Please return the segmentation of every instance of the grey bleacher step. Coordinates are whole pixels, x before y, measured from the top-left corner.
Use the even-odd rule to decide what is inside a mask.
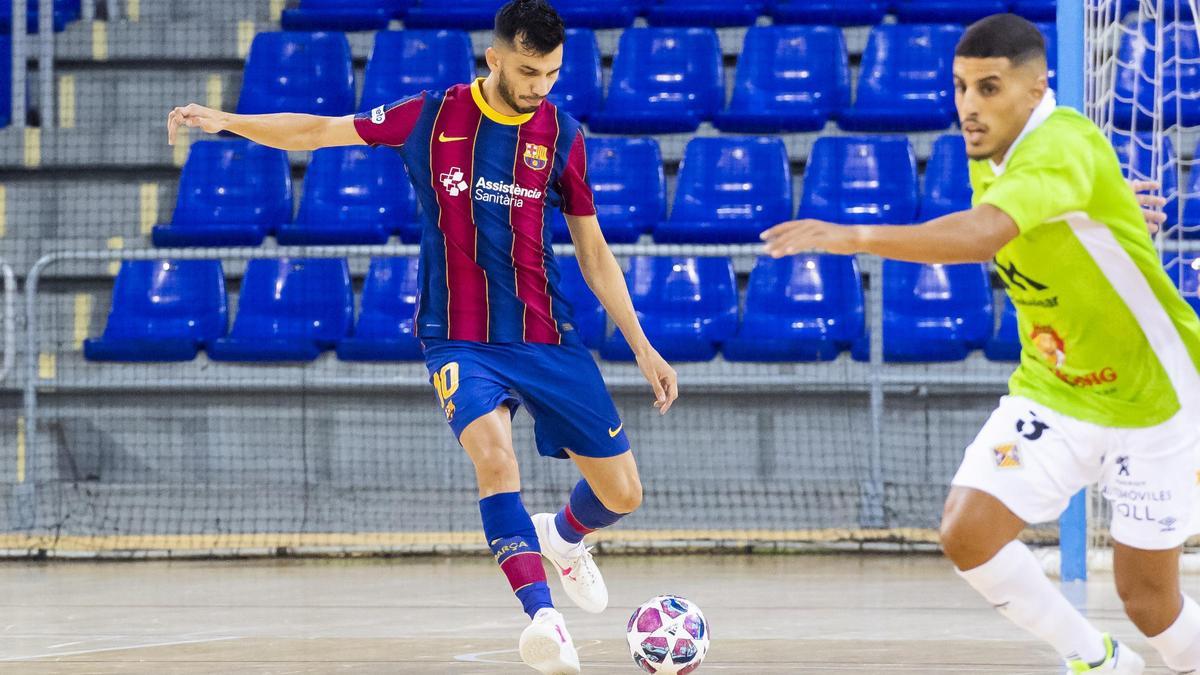
[[[232,3],[228,2],[185,0],[142,0],[138,3],[139,13],[138,20],[144,21],[196,23],[235,19],[250,19],[263,22],[272,22],[271,0],[238,0]],[[123,15],[128,17],[128,7]]]
[[[165,116],[170,103],[164,102],[160,110],[145,112],[145,120],[136,125],[117,124],[83,128],[49,129],[44,132],[34,132],[40,139],[40,167],[178,167],[186,157],[185,150],[166,145]],[[27,164],[26,143],[27,135],[23,129],[11,128],[0,129],[0,168],[34,168]],[[823,135],[843,136],[854,135],[840,130],[831,124],[824,131],[811,133],[772,134],[784,140],[791,162],[806,162],[816,139]],[[695,134],[662,134],[653,136],[660,144],[664,162],[669,168],[681,161],[687,141],[694,136],[715,136],[723,135],[709,124],[703,124]],[[917,161],[927,161],[934,140],[947,131],[884,135],[906,135],[912,142]],[[307,166],[309,152],[291,152],[290,157],[293,166]],[[191,128],[186,134],[188,143],[214,137]]]
[[[203,20],[178,20],[160,17],[157,13],[147,14],[144,8],[139,21],[121,20],[105,22],[99,30],[86,22],[74,22],[56,37],[56,58],[63,60],[91,60],[98,54],[103,54],[107,60],[159,61],[185,59],[243,60],[248,43],[245,22],[251,21],[254,27],[248,34],[279,29],[268,17],[243,16],[233,17],[226,13]],[[746,28],[723,28],[717,30],[723,56],[734,57],[740,54]],[[347,33],[353,57],[361,62],[369,58],[374,42],[374,32]],[[849,53],[854,57],[862,54],[870,27],[850,27],[843,29]],[[596,31],[601,57],[610,58],[615,54],[622,29],[605,29]],[[475,31],[470,34],[476,59],[481,62],[492,40],[491,31]],[[143,3],[143,8],[157,5],[157,1]]]
[[[58,85],[60,92],[68,85],[74,89],[74,97],[58,96],[58,120],[68,119],[77,128],[110,128],[115,125],[148,128],[157,124],[164,129],[167,114],[173,106],[193,102],[225,109],[235,108],[242,81],[241,71],[151,70],[131,72],[124,70],[105,71],[61,69],[58,73]],[[71,107],[67,110],[62,107],[65,99]]]

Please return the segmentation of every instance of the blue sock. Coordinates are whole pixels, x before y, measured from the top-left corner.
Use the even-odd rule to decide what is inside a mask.
[[[485,536],[496,561],[509,581],[514,593],[531,619],[539,609],[553,607],[550,593],[541,559],[539,544],[533,524],[518,492],[495,494],[480,500],[479,505]]]
[[[574,488],[566,506],[556,514],[555,523],[558,532],[568,543],[579,543],[585,535],[599,529],[612,525],[626,515],[612,512],[603,505],[585,480],[580,480]]]

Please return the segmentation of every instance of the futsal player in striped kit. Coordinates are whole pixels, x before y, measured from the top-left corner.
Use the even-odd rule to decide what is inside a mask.
[[[212,133],[227,130],[264,145],[290,150],[364,144],[394,147],[404,160],[424,212],[417,324],[433,386],[449,425],[476,468],[484,533],[492,552],[531,621],[519,640],[522,660],[541,673],[579,673],[578,656],[561,615],[553,606],[541,558],[550,561],[571,599],[585,611],[601,612],[609,601],[605,584],[581,538],[637,509],[642,499],[641,483],[624,426],[591,355],[581,343],[568,304],[560,291],[548,224],[552,208],[565,214],[583,275],[631,347],[655,395],[654,406],[664,415],[678,396],[676,373],[649,343],[636,316],[621,270],[603,238],[586,177],[585,143],[580,124],[546,100],[562,66],[563,22],[546,0],[512,0],[497,12],[493,45],[486,53],[490,76],[438,92],[430,91],[356,115],[327,117],[299,114],[236,115],[193,104],[171,110],[168,121],[169,141],[182,124]],[[573,459],[582,475],[560,512],[529,515],[520,497],[520,478],[512,442],[511,419],[521,404],[534,416],[538,452],[545,456]]]

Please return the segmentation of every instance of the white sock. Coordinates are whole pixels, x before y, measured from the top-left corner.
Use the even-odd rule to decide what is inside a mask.
[[[580,549],[586,545],[583,542],[573,543],[564,539],[555,526],[550,524],[548,541],[539,538],[539,544],[543,549],[549,546],[551,550],[559,556],[570,558],[578,555]]]
[[[1105,659],[1106,651],[1102,636],[1066,599],[1047,577],[1032,552],[1021,542],[1013,541],[1000,550],[991,560],[976,568],[957,572],[1003,615],[1017,625],[1053,646],[1064,659],[1094,663]]]
[[[1200,672],[1200,605],[1185,595],[1183,608],[1179,616],[1171,626],[1157,636],[1148,638],[1148,642],[1160,653],[1165,664],[1172,669],[1181,673]]]

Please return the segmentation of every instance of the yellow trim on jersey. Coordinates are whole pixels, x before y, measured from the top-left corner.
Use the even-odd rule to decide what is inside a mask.
[[[485,78],[477,78],[470,86],[472,98],[483,114],[490,120],[499,124],[513,126],[522,124],[531,119],[534,113],[530,113],[513,116],[505,115],[497,111],[488,104],[484,98],[482,93],[481,84]]]

